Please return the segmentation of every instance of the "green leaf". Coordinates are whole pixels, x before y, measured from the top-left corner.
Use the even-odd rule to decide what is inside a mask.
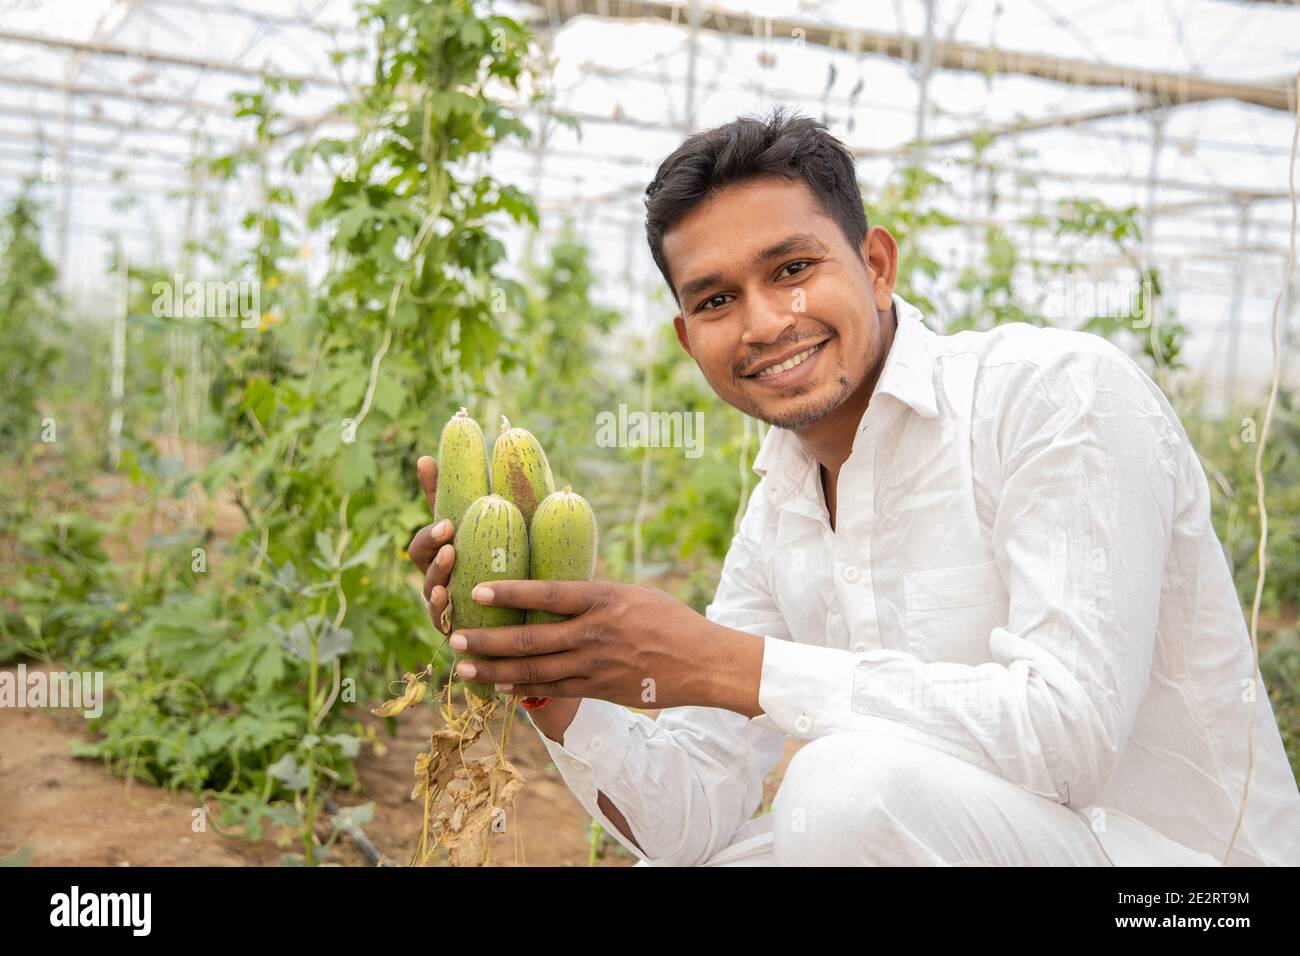
[[[408,393],[402,382],[385,370],[377,382],[372,404],[373,409],[391,418],[397,418],[405,406]]]
[[[268,774],[285,785],[289,789],[295,791],[305,790],[309,782],[308,768],[299,764],[292,754],[287,753],[267,769]]]
[[[341,565],[341,569],[346,569],[370,562],[391,538],[389,532],[368,539],[365,545]]]
[[[345,832],[352,833],[365,824],[371,822],[374,817],[375,807],[374,803],[368,803],[357,806],[342,808],[333,815],[333,823],[335,828]]]
[[[473,48],[485,45],[486,31],[482,23],[474,19],[466,18],[461,24],[459,36],[462,43],[467,47]]]
[[[264,648],[257,658],[251,670],[258,695],[266,696],[285,676],[285,665],[282,649],[276,644],[270,644]]]
[[[372,221],[374,211],[369,205],[364,195],[352,195],[345,202],[345,211],[337,218],[336,229],[336,240],[343,245],[347,245],[363,232]]]
[[[275,387],[265,379],[253,379],[246,387],[241,407],[251,411],[261,425],[265,428],[269,423],[277,405],[278,398]]]
[[[369,444],[359,439],[346,446],[342,454],[337,474],[340,488],[345,493],[354,494],[363,490],[377,479],[377,466]]]
[[[351,759],[358,757],[360,749],[360,742],[358,738],[352,735],[346,734],[332,734],[326,736],[325,740],[338,746],[344,757]]]
[[[314,541],[317,548],[318,558],[317,562],[318,566],[327,569],[332,569],[335,563],[333,538],[329,532],[322,530],[316,530],[314,537]]]
[[[337,628],[323,615],[316,615],[298,623],[286,634],[282,645],[283,649],[306,661],[310,661],[313,634],[316,641],[316,656],[318,665],[328,663],[350,650],[353,640],[353,633],[348,628]]]

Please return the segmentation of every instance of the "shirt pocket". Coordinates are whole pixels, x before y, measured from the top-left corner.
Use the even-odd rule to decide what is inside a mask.
[[[993,661],[989,645],[992,630],[1007,623],[1008,597],[995,560],[967,566],[906,572],[903,576],[904,604],[904,620],[909,652],[926,661],[978,664]]]

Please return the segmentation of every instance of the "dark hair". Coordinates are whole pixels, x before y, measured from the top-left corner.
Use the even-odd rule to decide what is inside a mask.
[[[806,116],[788,116],[783,106],[776,106],[765,120],[751,115],[688,137],[660,166],[645,192],[647,238],[653,258],[676,299],[677,293],[663,255],[663,236],[693,208],[724,187],[765,175],[779,175],[789,180],[803,179],[828,217],[834,220],[858,255],[868,224],[851,153],[822,123]]]

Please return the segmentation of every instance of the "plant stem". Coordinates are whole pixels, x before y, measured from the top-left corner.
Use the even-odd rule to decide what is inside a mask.
[[[314,762],[314,747],[309,747],[306,755],[308,778],[303,836],[306,866],[314,866],[314,828],[316,789],[316,776]],[[308,692],[306,713],[307,719],[307,733],[311,735],[317,692],[318,643],[318,633],[313,629],[311,636],[311,653],[308,678]]]
[[[591,836],[589,844],[589,856],[588,863],[589,867],[594,867],[596,863],[598,846],[603,832],[603,826],[593,817],[591,823]]]

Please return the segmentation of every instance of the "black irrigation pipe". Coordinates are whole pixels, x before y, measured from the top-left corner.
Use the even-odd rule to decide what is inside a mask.
[[[359,826],[346,831],[348,835],[361,851],[372,865],[379,866],[383,855],[375,845]],[[331,796],[325,796],[325,807],[332,814],[337,814],[341,809]]]

